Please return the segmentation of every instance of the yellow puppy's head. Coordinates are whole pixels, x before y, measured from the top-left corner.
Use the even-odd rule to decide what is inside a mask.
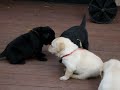
[[[73,48],[75,48],[75,49],[79,47],[70,40],[70,39],[63,37],[59,37],[55,39],[54,39],[48,49],[48,51],[52,53],[52,54],[56,54],[58,57],[63,54],[64,51],[67,51]]]

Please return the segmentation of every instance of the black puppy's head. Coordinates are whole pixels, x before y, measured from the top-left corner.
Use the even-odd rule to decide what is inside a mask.
[[[46,45],[51,44],[52,40],[53,41],[54,38],[55,40],[55,33],[53,29],[52,29],[48,26],[44,27],[39,27],[33,28],[32,32],[33,31],[36,32],[38,35],[40,39],[40,41],[44,42],[42,43]]]

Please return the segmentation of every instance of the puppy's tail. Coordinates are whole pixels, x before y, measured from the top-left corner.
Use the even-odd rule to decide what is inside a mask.
[[[85,14],[80,25],[82,27],[80,28],[85,28],[86,26],[86,14]]]
[[[5,56],[6,54],[4,50],[0,55],[0,60],[7,58]]]

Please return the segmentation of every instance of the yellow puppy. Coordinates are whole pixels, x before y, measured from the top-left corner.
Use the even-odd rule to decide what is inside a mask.
[[[115,59],[110,59],[110,60],[104,63],[103,72],[103,78],[99,86],[98,90],[120,90],[120,61],[119,61]]]
[[[54,54],[59,57],[62,58],[62,62],[66,67],[66,71],[64,76],[60,77],[60,80],[68,80],[70,77],[78,79],[86,79],[90,77],[95,77],[99,75],[100,75],[100,71],[103,66],[103,63],[101,59],[97,56],[91,52],[87,50],[78,48],[78,46],[72,42],[72,41],[67,38],[61,37],[54,39],[48,49],[48,51],[52,53],[53,54]]]

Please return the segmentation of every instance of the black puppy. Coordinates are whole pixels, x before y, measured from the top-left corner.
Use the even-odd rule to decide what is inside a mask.
[[[77,26],[74,26],[65,31],[61,34],[61,37],[64,37],[68,38],[80,48],[83,48],[88,50],[89,45],[88,38],[88,33],[86,29],[86,16],[84,16],[82,21],[81,25]],[[62,60],[59,61],[62,62]]]
[[[88,42],[88,33],[86,29],[86,16],[84,16],[82,21],[81,25],[77,26],[74,26],[65,31],[61,34],[61,37],[65,37],[70,39],[71,41],[77,45],[78,45],[79,49],[80,48],[83,48],[88,50],[89,43]],[[81,42],[82,45],[80,45]],[[83,47],[81,47],[81,46],[82,46]]]
[[[48,60],[45,58],[45,54],[42,53],[42,49],[43,45],[46,45],[51,44],[52,40],[55,39],[55,33],[50,27],[46,26],[47,27],[38,27],[34,28],[29,32],[18,37],[7,45],[6,49],[0,54],[0,58],[5,57],[6,57],[8,61],[12,64],[23,64],[25,63],[25,59],[29,58],[33,56],[37,58],[39,60],[44,61]]]

